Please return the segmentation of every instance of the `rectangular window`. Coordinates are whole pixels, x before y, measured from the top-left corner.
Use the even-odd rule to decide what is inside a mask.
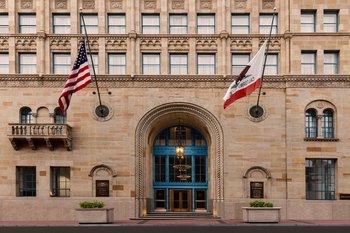
[[[264,75],[278,75],[278,54],[268,54],[267,56],[265,69],[264,71]]]
[[[169,17],[169,33],[172,34],[186,34],[187,32],[187,15],[185,14],[170,14]]]
[[[338,66],[339,62],[338,60],[339,56],[339,52],[331,52],[325,51],[324,54],[324,74],[338,74]]]
[[[96,53],[92,53],[90,57],[90,54],[87,54],[88,61],[90,74],[93,75],[94,75],[94,71],[95,69],[95,73],[97,76],[98,72],[98,54]],[[92,67],[91,57],[92,56],[93,65]],[[94,66],[94,70],[93,69]]]
[[[335,200],[335,167],[336,159],[306,159],[305,162],[306,186],[306,200]]]
[[[197,74],[200,75],[215,75],[216,73],[216,61],[215,54],[198,54],[197,57]]]
[[[338,11],[324,11],[324,21],[323,19],[324,27],[324,32],[338,32]]]
[[[160,32],[160,19],[159,14],[143,14],[142,17],[142,33],[145,34],[159,34]]]
[[[71,32],[70,25],[71,27],[70,15],[68,14],[53,14],[53,33],[58,34],[68,34]]]
[[[159,75],[160,73],[160,54],[142,54],[142,74],[149,75]]]
[[[234,34],[249,34],[250,32],[250,15],[248,14],[232,14],[231,19],[231,33]]]
[[[334,127],[333,116],[333,112],[331,109],[327,109],[323,111],[322,122],[322,132],[323,138],[334,138]]]
[[[260,14],[260,18],[259,22],[260,22],[259,28],[260,34],[269,34],[270,32],[271,25],[273,17],[273,14]],[[271,34],[277,34],[278,32],[278,16],[279,15],[275,14],[274,20],[272,28]]]
[[[71,68],[71,55],[67,53],[54,53],[53,56],[53,74],[70,74]]]
[[[70,167],[51,167],[51,191],[50,196],[57,197],[69,197],[70,195]]]
[[[36,33],[36,14],[19,14],[19,33],[29,34],[32,33]]]
[[[16,196],[21,196],[19,197],[26,196],[36,196],[36,167],[32,166],[20,166],[16,167],[16,184],[17,188],[16,192]]]
[[[0,53],[0,74],[8,74],[9,72],[9,54],[7,53]]]
[[[108,33],[111,34],[126,34],[126,19],[125,14],[108,14]]]
[[[83,18],[85,23],[86,29],[88,34],[98,34],[98,15],[96,14],[81,14],[80,21],[80,30],[82,34],[85,34],[85,32],[83,24]]]
[[[249,63],[250,59],[250,54],[232,54],[232,75],[239,75],[248,63]]]
[[[108,54],[108,74],[121,75],[125,75],[126,73],[126,54],[116,54],[110,53],[112,54]]]
[[[301,11],[301,17],[300,21],[301,25],[300,31],[303,32],[315,32],[316,30],[316,12],[314,11]]]
[[[199,182],[204,183],[206,182],[206,157],[204,156],[196,156],[195,159],[195,182]]]
[[[200,34],[215,34],[215,14],[198,14],[197,17],[197,33]]]
[[[36,74],[36,67],[37,61],[36,54],[34,53],[19,53],[19,73],[22,74]]]
[[[9,23],[8,14],[0,14],[0,34],[4,34],[9,33]]]
[[[154,181],[157,182],[166,182],[166,157],[164,156],[155,156],[154,159],[155,174]]]
[[[188,74],[188,58],[187,54],[170,54],[170,74],[179,75],[184,75]]]
[[[301,74],[305,74],[310,75],[316,74],[316,52],[302,52],[301,55]]]

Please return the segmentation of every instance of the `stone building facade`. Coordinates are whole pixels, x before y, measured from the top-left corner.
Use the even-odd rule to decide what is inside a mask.
[[[75,220],[75,210],[81,201],[98,199],[115,208],[115,219],[137,218],[152,212],[206,212],[224,219],[242,219],[241,207],[247,206],[251,200],[262,199],[282,207],[282,219],[350,219],[350,138],[349,129],[350,103],[347,99],[350,95],[350,1],[336,0],[123,0],[0,0],[0,99],[3,110],[0,114],[1,127],[0,144],[0,220]],[[222,97],[238,72],[258,50],[267,37],[275,7],[275,18],[260,103],[264,111],[261,116],[255,117],[248,111],[257,103],[258,91],[235,102],[224,110]],[[74,94],[66,116],[59,115],[57,101],[77,54],[79,42],[83,37],[81,14],[85,19],[103,106],[108,108],[108,116],[100,117],[96,109],[99,104],[95,83]],[[185,147],[183,170],[176,170],[175,146],[179,139]]]

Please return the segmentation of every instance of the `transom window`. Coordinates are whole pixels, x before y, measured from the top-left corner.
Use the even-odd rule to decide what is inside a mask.
[[[96,14],[81,14],[80,17],[80,30],[82,34],[85,34],[84,26],[83,22],[83,18],[85,23],[86,29],[88,34],[98,34],[98,15]]]
[[[50,196],[57,197],[69,197],[70,195],[70,168],[68,167],[51,167],[51,189]]]
[[[323,31],[326,32],[338,32],[338,11],[324,11],[323,27]]]
[[[329,51],[325,51],[324,54],[324,74],[338,74],[339,61],[338,60],[339,56],[339,52],[335,51],[337,52]]]
[[[198,14],[197,17],[197,33],[200,34],[215,34],[215,14]]]
[[[142,74],[149,75],[159,75],[160,73],[160,54],[142,54]]]
[[[54,53],[53,56],[53,73],[56,74],[69,74],[71,70],[71,55],[68,53]]]
[[[215,54],[198,54],[197,57],[197,74],[200,75],[215,75],[216,71],[216,61]]]
[[[231,19],[231,33],[234,34],[249,34],[250,32],[250,21],[249,23],[250,18],[249,14],[232,14]]]
[[[145,34],[159,34],[160,32],[160,19],[159,14],[143,14],[142,17],[142,33]]]
[[[108,55],[108,74],[122,75],[126,74],[126,54],[117,54],[111,53],[109,54]]]
[[[187,54],[170,54],[170,74],[179,75],[186,75],[188,72],[188,58]]]
[[[17,167],[16,168],[16,196],[21,196],[19,197],[28,196],[36,196],[36,167],[32,166],[19,166]]]
[[[32,33],[36,33],[36,14],[19,14],[19,33],[28,34]]]
[[[249,63],[250,59],[250,54],[234,54],[236,53],[232,54],[232,74],[235,75],[239,75],[248,63]]]
[[[0,34],[4,34],[9,33],[9,23],[8,14],[1,14],[0,12]]]
[[[186,34],[187,32],[187,15],[185,14],[170,14],[169,17],[169,33],[172,34]]]
[[[335,187],[336,183],[335,178],[335,169],[336,159],[306,159],[305,162],[306,189],[306,200],[336,200],[335,193]]]
[[[260,14],[260,23],[259,30],[260,34],[269,34],[270,32],[271,25],[273,17],[273,14]],[[277,34],[278,32],[278,16],[279,15],[275,14],[274,20],[272,28],[271,34]]]
[[[19,53],[19,73],[22,74],[36,74],[36,66],[37,62],[36,55],[35,53]]]
[[[8,74],[9,72],[9,54],[7,53],[0,53],[0,74]]]
[[[53,14],[53,33],[58,34],[68,34],[71,32],[70,25],[71,27],[70,15],[68,14]]]
[[[311,75],[316,74],[316,52],[302,52],[301,55],[301,74]]]
[[[315,32],[316,30],[316,12],[314,11],[301,11],[301,32]]]
[[[108,17],[108,33],[111,34],[125,34],[126,32],[126,19],[125,14],[109,14]]]

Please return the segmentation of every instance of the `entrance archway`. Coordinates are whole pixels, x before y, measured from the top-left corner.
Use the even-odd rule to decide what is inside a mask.
[[[206,138],[208,145],[208,208],[214,215],[223,216],[223,210],[222,206],[223,202],[223,133],[221,125],[213,114],[202,107],[190,103],[178,102],[164,104],[154,108],[145,114],[140,120],[136,128],[135,137],[135,169],[136,217],[141,217],[152,210],[152,200],[153,196],[152,179],[152,143],[159,131],[177,124],[179,118],[181,118],[181,124],[195,128]]]

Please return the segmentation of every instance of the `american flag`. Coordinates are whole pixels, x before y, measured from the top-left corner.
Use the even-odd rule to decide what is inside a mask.
[[[91,76],[88,65],[85,42],[81,40],[80,46],[79,53],[77,58],[72,68],[71,74],[70,74],[68,79],[64,86],[64,88],[59,98],[58,102],[61,109],[63,115],[68,108],[70,103],[70,100],[72,96],[72,94],[87,86],[91,81]]]

